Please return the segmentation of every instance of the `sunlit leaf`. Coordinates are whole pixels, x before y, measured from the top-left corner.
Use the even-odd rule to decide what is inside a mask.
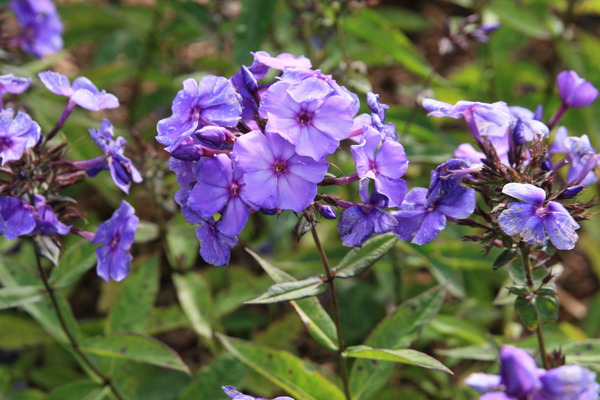
[[[367,346],[361,345],[359,346],[349,346],[346,350],[349,357],[358,358],[363,358],[375,360],[389,361],[419,366],[424,368],[437,369],[452,374],[452,371],[450,370],[440,362],[434,358],[424,353],[410,349],[382,349],[374,348]]]

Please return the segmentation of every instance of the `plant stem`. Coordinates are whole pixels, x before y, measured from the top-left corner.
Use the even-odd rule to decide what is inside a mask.
[[[87,367],[98,377],[105,386],[109,388],[114,395],[119,400],[125,400],[114,384],[111,378],[102,373],[81,350],[79,344],[70,331],[67,325],[59,305],[53,288],[50,284],[44,272],[39,254],[35,251],[37,269],[46,290],[50,298],[62,329],[64,332],[67,339],[73,350],[85,365]]]
[[[326,273],[327,279],[330,289],[331,306],[333,311],[334,320],[336,327],[338,342],[338,355],[341,375],[343,383],[345,396],[347,400],[351,399],[349,384],[349,380],[347,360],[343,355],[345,351],[345,343],[343,338],[337,298],[337,292],[334,282],[335,276],[329,264],[328,259],[319,239],[319,238],[314,225],[311,230],[311,232],[316,246],[319,253]]]
[[[531,294],[535,294],[536,290],[535,286],[530,262],[529,261],[529,245],[522,242],[520,248],[522,259],[523,267],[525,271],[526,275],[526,282],[528,287]],[[542,364],[545,369],[548,369],[548,364],[547,355],[544,337],[543,332],[543,322],[540,318],[538,313],[538,322],[536,330],[537,339],[540,352],[540,356],[542,360]]]

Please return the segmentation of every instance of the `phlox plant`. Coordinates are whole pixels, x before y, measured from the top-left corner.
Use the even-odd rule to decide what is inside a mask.
[[[452,121],[471,138],[431,168],[413,155],[404,128],[397,127],[379,93],[355,93],[350,85],[324,72],[305,55],[252,51],[252,62],[240,65],[228,77],[209,74],[183,78],[174,99],[164,99],[152,141],[146,143],[131,124],[127,127],[137,146],[130,146],[109,113],[122,105],[116,95],[99,88],[86,76],[70,77],[50,69],[33,76],[0,75],[0,233],[5,239],[0,257],[0,308],[25,311],[14,320],[34,322],[61,347],[54,352],[75,366],[77,374],[54,386],[48,399],[161,399],[206,397],[237,400],[370,399],[388,386],[399,387],[393,398],[406,397],[403,384],[425,378],[462,386],[466,397],[488,400],[598,400],[597,364],[573,361],[557,339],[548,336],[547,326],[559,321],[558,259],[574,250],[597,202],[586,194],[598,182],[600,159],[588,136],[560,124],[569,110],[593,105],[599,93],[595,86],[571,69],[558,73],[553,89],[558,107],[547,114],[542,106],[461,100],[452,105],[428,92],[415,111],[432,120]],[[344,320],[380,318],[347,313],[345,286],[354,288],[360,276],[381,268],[383,257],[410,256],[438,243],[448,227],[484,254],[503,289],[507,315],[514,311],[520,322],[523,341],[488,334],[485,346],[438,352],[418,346],[417,339],[427,334],[441,308],[457,296],[442,273],[432,277],[441,283],[389,309],[368,335],[351,335]],[[14,18],[19,30],[5,40],[11,51],[41,59],[62,49],[63,24],[52,1],[11,0],[0,10]],[[308,361],[301,350],[279,349],[285,329],[266,331],[261,341],[246,341],[243,317],[227,314],[239,306],[272,311],[289,304],[311,337],[301,345],[323,355],[323,363]],[[317,254],[319,270],[302,271],[279,264],[268,241],[253,240],[259,226],[273,227],[283,221],[295,222],[294,237]],[[473,42],[485,44],[500,24],[483,22],[477,13],[452,26],[447,23],[439,51],[443,56],[468,49]],[[110,178],[119,197],[111,215],[97,225],[85,182],[103,175]],[[101,320],[78,321],[66,296],[101,286],[101,303],[113,304]],[[210,287],[199,266],[221,284],[240,270],[239,259],[247,260],[242,269],[261,269],[261,284],[248,281],[213,299]],[[166,331],[181,339],[179,327],[192,334],[198,352],[187,358],[168,347]],[[35,121],[46,96],[64,102],[52,125]],[[459,364],[451,355],[479,353],[480,360],[499,360],[491,366]],[[65,130],[82,114],[93,123],[74,140]],[[75,149],[86,141],[98,155],[80,160]],[[391,378],[398,364],[410,366],[406,379]],[[425,170],[424,186],[415,185],[414,166]],[[87,272],[95,266],[92,285],[80,284]],[[193,356],[205,364],[194,372]],[[170,288],[159,296],[159,284]]]

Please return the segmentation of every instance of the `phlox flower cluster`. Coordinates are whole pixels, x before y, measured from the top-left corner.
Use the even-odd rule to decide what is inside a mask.
[[[477,373],[470,375],[465,382],[483,395],[479,399],[484,400],[595,400],[599,398],[600,385],[596,381],[596,374],[588,369],[577,365],[567,365],[546,370],[537,367],[535,360],[525,351],[511,346],[504,346],[500,352],[500,375]]]
[[[36,240],[43,236],[58,249],[61,245],[56,235],[76,234],[102,245],[97,249],[98,262],[97,267],[98,275],[106,280],[121,280],[128,274],[131,260],[130,250],[138,223],[133,208],[125,200],[109,220],[100,225],[96,234],[63,222],[80,218],[82,214],[71,205],[76,202],[59,194],[63,188],[74,185],[83,179],[86,173],[92,177],[104,170],[109,170],[116,185],[127,194],[132,182],[141,182],[142,177],[131,161],[124,153],[126,141],[121,137],[114,138],[113,125],[107,120],[103,120],[99,129],[90,129],[90,136],[104,154],[90,160],[74,161],[67,160],[66,143],[49,142],[60,130],[73,110],[77,106],[93,111],[119,106],[118,98],[98,88],[85,77],[76,78],[72,85],[65,76],[51,71],[39,73],[40,81],[52,92],[70,98],[64,111],[53,128],[45,136],[39,124],[23,111],[16,111],[3,101],[4,94],[18,95],[29,89],[30,79],[6,75],[0,76],[0,157],[3,175],[0,179],[0,234],[11,240],[24,236],[29,236]],[[46,2],[38,2],[36,6],[43,6]]]
[[[438,117],[464,118],[473,136],[477,149],[470,143],[461,144],[453,154],[457,158],[480,164],[481,168],[465,177],[465,184],[479,192],[488,208],[478,207],[478,214],[484,216],[485,224],[470,224],[485,230],[482,235],[468,238],[486,243],[487,250],[502,243],[496,240],[505,235],[535,246],[547,246],[548,240],[557,249],[566,250],[574,248],[578,238],[576,231],[579,227],[578,221],[587,218],[586,212],[594,203],[578,203],[573,199],[586,187],[598,180],[595,170],[600,164],[600,155],[593,149],[587,136],[570,137],[565,127],[558,127],[550,143],[549,135],[567,109],[589,106],[598,96],[598,90],[590,83],[581,78],[573,71],[564,71],[557,76],[557,86],[561,104],[546,126],[542,121],[543,110],[541,105],[534,111],[500,102],[488,103],[461,101],[453,105],[432,99],[424,99],[423,106],[431,115]],[[502,186],[497,191],[499,181]]]
[[[406,182],[402,178],[408,166],[408,160],[403,147],[398,141],[395,126],[386,119],[387,105],[380,103],[378,94],[367,93],[368,113],[357,115],[360,107],[358,96],[337,83],[332,77],[311,68],[310,60],[285,53],[274,57],[265,52],[254,52],[254,61],[229,79],[208,75],[197,81],[191,79],[185,80],[172,105],[172,115],[158,122],[156,139],[171,154],[170,167],[176,174],[181,187],[175,197],[189,223],[197,225],[196,233],[201,245],[200,254],[206,262],[221,266],[229,263],[231,248],[237,244],[237,236],[244,228],[251,213],[258,212],[267,215],[279,214],[283,209],[307,215],[314,221],[316,211],[329,220],[337,218],[336,208],[343,210],[339,217],[338,230],[345,246],[361,246],[371,235],[395,231],[402,238],[412,238],[411,234],[398,229],[400,215],[394,216],[390,209],[403,207],[407,190]],[[355,173],[339,177],[326,177],[329,167],[328,157],[337,151],[344,140],[358,142],[350,148],[357,169]],[[471,163],[464,161],[452,173],[455,186],[445,195],[469,203],[461,212],[445,214],[452,218],[465,218],[473,208],[471,192],[460,185],[461,168],[469,168]],[[360,202],[352,202],[321,193],[320,186],[352,184],[358,181]],[[279,75],[274,82],[262,83],[269,70],[276,70]],[[443,227],[439,227],[420,242],[425,243],[435,237]],[[436,204],[443,201],[436,196]]]

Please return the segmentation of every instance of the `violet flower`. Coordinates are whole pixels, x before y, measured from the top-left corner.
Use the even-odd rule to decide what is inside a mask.
[[[197,181],[190,193],[188,203],[190,207],[204,217],[211,217],[218,212],[222,212],[222,217],[219,221],[219,230],[228,236],[234,237],[242,231],[248,219],[249,214],[248,205],[246,201],[245,186],[242,176],[242,171],[234,165],[228,155],[220,154],[212,158],[207,159],[199,165],[197,172]]]
[[[212,217],[197,221],[199,224],[195,231],[197,237],[200,243],[200,254],[204,261],[215,266],[226,266],[229,262],[231,249],[237,245],[238,241],[236,237],[227,235],[220,230],[220,221],[216,222]]]
[[[556,249],[567,250],[574,248],[578,238],[575,230],[580,227],[563,205],[557,202],[549,201],[545,206],[546,194],[544,190],[531,184],[509,183],[503,187],[502,192],[523,201],[523,203],[509,203],[508,208],[502,212],[498,218],[498,223],[501,229],[509,236],[520,234],[523,241],[534,245],[545,246],[548,236]]]
[[[236,126],[241,117],[241,108],[239,96],[234,90],[233,86],[227,78],[208,75],[197,82],[193,79],[186,79],[183,83],[183,89],[178,92],[172,104],[172,116],[159,121],[157,125],[158,134],[155,140],[166,146],[171,146],[183,138],[192,134],[199,128],[208,125],[215,125],[223,127],[229,127]]]
[[[9,240],[14,240],[16,237],[29,234],[33,231],[36,226],[36,220],[30,205],[17,198],[6,196],[0,196],[0,235],[4,236]]]
[[[286,396],[282,396],[274,398],[275,399],[256,398],[252,396],[246,395],[236,390],[235,386],[222,386],[223,391],[231,398],[234,400],[294,400],[293,398]]]
[[[484,395],[479,398],[483,400],[524,400],[528,399],[543,400],[597,400],[600,387],[596,382],[596,374],[589,370],[577,365],[569,365],[547,370],[538,368],[533,358],[526,351],[510,346],[503,346],[500,352],[500,375],[494,375],[478,373],[472,374],[466,379],[465,383]]]
[[[408,165],[408,161],[403,146],[399,143],[391,139],[386,138],[382,140],[382,133],[371,127],[365,126],[360,145],[351,146],[352,155],[353,155],[357,171],[358,177],[373,179],[375,183],[375,189],[380,193],[388,197],[391,207],[400,205],[406,193],[407,186],[404,180],[400,179],[406,171]]]
[[[347,208],[341,215],[338,221],[337,229],[340,234],[343,245],[350,247],[360,247],[374,234],[381,234],[390,232],[397,226],[397,222],[390,212],[383,209],[388,206],[388,196],[378,193],[375,189],[369,197],[369,182],[366,178],[359,182],[359,195],[364,204],[360,204]]]
[[[69,101],[67,108],[70,112],[77,105],[85,109],[92,111],[97,111],[105,109],[111,109],[119,107],[119,102],[116,96],[103,90],[100,91],[88,78],[83,77],[79,77],[74,80],[72,85],[66,75],[51,71],[44,71],[37,75],[48,90],[55,94],[68,97]]]
[[[29,88],[30,84],[30,79],[20,77],[16,77],[11,73],[4,75],[0,75],[0,101],[2,96],[8,93],[13,94],[21,94]]]
[[[12,0],[10,4],[23,31],[19,38],[21,49],[25,52],[38,58],[42,58],[58,51],[62,49],[63,45],[62,34],[63,30],[63,26],[55,6],[51,0]]]
[[[410,190],[404,199],[398,210],[391,213],[399,223],[393,232],[402,240],[408,240],[412,239],[412,243],[422,245],[430,242],[439,235],[446,225],[447,218],[462,219],[472,214],[475,208],[475,191],[460,185],[463,177],[479,168],[478,164],[470,168],[467,160],[451,159],[436,168],[431,174],[431,181],[429,189],[417,187]]]
[[[135,209],[123,199],[119,207],[108,220],[100,224],[95,235],[90,242],[103,245],[96,249],[97,263],[97,274],[103,279],[108,282],[111,278],[117,281],[121,281],[129,274],[132,257],[130,251],[140,219],[134,215]]]
[[[109,170],[112,178],[116,185],[125,193],[129,193],[130,186],[131,182],[140,183],[142,179],[141,175],[129,158],[124,155],[125,146],[127,142],[124,138],[120,137],[114,138],[113,126],[108,119],[103,119],[99,130],[93,129],[89,129],[90,135],[94,141],[104,153],[104,155],[88,160],[75,162],[72,164],[85,169],[89,176],[93,177],[103,170]]]
[[[8,161],[18,160],[22,157],[25,150],[32,147],[38,142],[41,137],[41,127],[28,115],[19,111],[14,118],[14,111],[10,109],[5,109],[0,112],[0,156],[2,159],[2,165],[5,165]]]
[[[556,134],[555,139],[549,150],[550,154],[562,153],[566,153],[566,159],[553,167],[557,169],[568,163],[569,169],[567,176],[567,183],[571,185],[579,185],[588,186],[597,181],[597,178],[594,172],[595,167],[600,166],[600,155],[596,153],[589,140],[588,136],[584,135],[580,137],[569,137],[566,128],[559,127]]]
[[[36,226],[32,233],[38,232],[43,235],[52,235],[56,234],[65,235],[71,231],[71,226],[66,225],[59,221],[56,215],[50,206],[46,203],[46,199],[40,195],[34,195],[34,208],[33,212],[36,222]]]
[[[272,209],[276,208],[292,210],[296,212],[300,212],[307,208],[317,193],[317,183],[321,181],[328,168],[328,162],[324,160],[316,161],[309,157],[298,155],[295,150],[294,146],[276,133],[262,133],[254,130],[240,137],[235,143],[232,155],[238,166],[244,173],[243,178],[246,185],[246,199],[257,208]]]
[[[346,98],[338,95],[333,95],[333,89],[323,80],[316,78],[309,78],[296,83],[285,81],[277,82],[270,87],[263,97],[260,111],[268,120],[266,127],[267,132],[278,133],[289,142],[295,145],[296,151],[300,156],[309,156],[315,160],[319,160],[335,151],[339,145],[339,141],[347,138],[351,131],[353,114],[351,105]]]
[[[570,70],[560,72],[556,79],[559,95],[564,105],[571,108],[577,108],[589,106],[598,96],[599,92],[591,83],[579,77],[575,71]]]

